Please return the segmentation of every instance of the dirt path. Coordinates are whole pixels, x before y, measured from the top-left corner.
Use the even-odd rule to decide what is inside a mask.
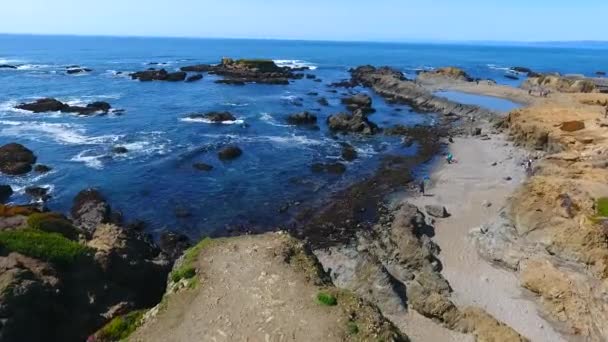
[[[223,240],[205,248],[199,256],[200,283],[196,289],[183,291],[169,296],[168,302],[155,318],[148,321],[132,336],[130,340],[147,342],[162,341],[341,341],[364,339],[370,325],[380,337],[388,324],[374,309],[336,292],[338,304],[334,306],[321,305],[317,300],[317,294],[322,290],[332,293],[332,287],[317,279],[308,272],[312,264],[298,249],[291,249],[294,240],[285,234],[271,233],[257,236],[245,236]],[[355,319],[349,311],[353,302],[358,310]],[[357,327],[357,332],[352,331],[353,322]]]
[[[475,138],[455,138],[449,149],[458,163],[441,165],[431,175],[431,185],[428,190],[429,196],[407,200],[411,203],[423,207],[428,204],[437,204],[446,206],[451,215],[448,219],[438,219],[435,225],[435,240],[442,249],[440,257],[444,267],[443,274],[454,289],[453,300],[460,305],[468,305],[480,307],[533,341],[563,341],[562,337],[554,331],[538,313],[534,303],[525,299],[516,277],[513,273],[495,268],[480,258],[468,236],[469,230],[496,219],[501,208],[505,206],[509,197],[526,177],[520,164],[526,157],[525,153],[507,143],[501,135],[491,135],[491,140],[486,141]]]

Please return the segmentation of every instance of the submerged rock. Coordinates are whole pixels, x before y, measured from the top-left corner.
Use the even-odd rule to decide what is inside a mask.
[[[194,163],[193,166],[196,170],[203,171],[211,171],[213,168],[213,166],[205,163],[200,162],[198,163]]]
[[[342,146],[341,156],[343,160],[347,161],[351,161],[355,160],[358,156],[358,154],[356,150],[352,145],[345,143]]]
[[[128,149],[126,147],[122,146],[116,146],[112,148],[112,152],[116,154],[124,154],[128,153]]]
[[[37,159],[33,152],[22,145],[15,143],[10,143],[0,147],[0,172],[10,175],[21,175],[30,172]]]
[[[143,82],[156,81],[167,81],[174,82],[183,81],[186,79],[187,73],[182,71],[178,72],[168,73],[165,69],[157,70],[152,69],[152,70],[141,71],[130,74],[131,78],[136,79]]]
[[[374,112],[374,110],[372,107],[372,100],[370,96],[366,94],[357,94],[351,97],[342,98],[341,102],[346,105],[349,110],[353,112],[360,109],[366,114]]]
[[[334,174],[341,174],[345,172],[346,172],[346,166],[341,163],[338,162],[334,163],[316,163],[311,166],[311,170],[318,173],[323,172]]]
[[[316,115],[310,113],[305,111],[305,112],[296,113],[291,115],[287,117],[287,122],[292,125],[307,125],[316,124],[317,120],[317,119]]]
[[[203,75],[201,74],[198,74],[190,76],[186,79],[186,82],[194,82],[203,79]]]
[[[226,146],[219,151],[218,154],[219,159],[224,161],[229,160],[235,159],[241,156],[242,155],[242,151],[239,147],[235,146]]]

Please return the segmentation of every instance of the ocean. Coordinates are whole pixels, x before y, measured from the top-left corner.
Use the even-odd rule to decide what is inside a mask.
[[[339,88],[337,93],[329,92],[328,84],[349,78],[348,68],[366,64],[399,68],[409,77],[415,77],[416,71],[444,66],[459,66],[474,77],[495,79],[499,83],[515,85],[522,81],[504,78],[510,66],[526,66],[536,71],[593,75],[598,71],[608,71],[608,49],[582,46],[553,47],[545,45],[506,46],[461,44],[351,43],[262,40],[41,36],[0,35],[0,64],[17,65],[18,69],[0,69],[0,144],[19,142],[34,151],[39,163],[51,166],[54,170],[42,175],[33,173],[19,177],[0,176],[0,184],[10,184],[17,192],[10,200],[16,204],[30,201],[23,191],[28,186],[44,186],[52,190],[47,206],[54,211],[68,212],[75,194],[86,187],[99,188],[115,209],[123,212],[126,220],[145,220],[151,233],[166,229],[176,230],[195,238],[222,231],[233,225],[272,227],[283,224],[302,205],[320,203],[333,193],[373,173],[384,154],[409,155],[416,153],[416,145],[404,146],[401,139],[382,136],[365,137],[334,135],[328,131],[325,120],[328,116],[346,110],[340,102],[346,90]],[[297,80],[288,85],[247,85],[242,87],[214,83],[216,76],[208,75],[198,83],[141,82],[130,79],[126,74],[152,67],[176,70],[182,66],[204,63],[218,63],[222,57],[243,58],[268,58],[283,66],[307,66],[322,83],[309,79]],[[36,114],[14,109],[15,104],[50,96],[75,105],[104,100],[125,113],[87,117],[58,113]],[[365,89],[354,89],[372,94],[376,111],[369,118],[381,127],[397,125],[434,125],[436,115],[417,113],[406,106],[390,104]],[[360,157],[347,165],[347,172],[341,175],[317,174],[310,169],[313,163],[338,161],[343,142],[353,144]],[[510,110],[516,106],[507,101],[448,92],[443,95],[463,102],[481,104],[496,110]],[[231,124],[212,124],[186,118],[187,114],[228,110],[238,118]],[[319,116],[319,130],[294,127],[286,123],[287,115],[307,110]],[[225,163],[217,159],[217,149],[227,144],[237,144],[244,152],[240,158]],[[67,75],[64,68],[70,64],[90,68],[92,72],[80,75]],[[191,166],[197,162],[208,163],[215,168],[209,172],[198,171]],[[125,146],[129,152],[125,154],[112,153],[115,146]],[[325,96],[331,106],[320,106],[316,100]]]

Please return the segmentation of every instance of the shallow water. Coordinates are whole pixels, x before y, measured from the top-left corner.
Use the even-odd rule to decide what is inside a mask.
[[[0,143],[19,142],[34,150],[40,162],[55,168],[50,174],[19,177],[0,176],[0,183],[10,184],[20,192],[11,199],[15,202],[28,201],[22,191],[29,185],[52,186],[52,198],[47,204],[52,210],[67,211],[75,194],[84,187],[99,187],[115,208],[123,211],[128,219],[148,220],[152,231],[166,227],[179,230],[195,237],[235,224],[270,226],[284,222],[290,213],[278,213],[286,202],[305,202],[316,201],[373,172],[381,156],[386,153],[411,154],[416,152],[416,145],[405,149],[398,138],[334,136],[328,132],[325,122],[327,116],[345,110],[340,101],[345,89],[338,89],[337,95],[328,91],[327,84],[349,77],[348,68],[364,64],[391,65],[413,76],[418,69],[451,65],[461,66],[474,77],[493,78],[502,83],[512,82],[503,78],[507,66],[523,64],[538,70],[589,74],[608,67],[606,50],[584,50],[526,47],[488,47],[445,45],[311,42],[285,41],[29,36],[0,35],[0,64],[19,64],[18,70],[0,68]],[[174,70],[185,65],[218,62],[223,56],[271,58],[286,66],[307,65],[322,82],[305,79],[284,86],[252,85],[241,87],[215,84],[216,77],[209,75],[197,83],[137,82],[118,74],[158,67]],[[123,115],[84,117],[58,113],[34,114],[12,109],[16,104],[42,97],[52,97],[75,104],[101,100],[110,102],[114,108],[126,110]],[[391,105],[372,94],[377,112],[369,118],[382,127],[398,124],[433,124],[435,115],[413,113],[408,107]],[[310,168],[311,163],[336,161],[340,156],[340,142],[349,142],[357,148],[360,158],[349,165],[346,174],[339,176],[313,174]],[[217,125],[184,119],[188,113],[227,109],[239,119],[233,125]],[[296,128],[285,123],[286,115],[303,110],[315,112],[319,116],[320,130]],[[218,147],[229,143],[238,144],[245,151],[242,157],[231,162],[219,162],[216,154]],[[91,73],[79,76],[65,75],[65,66],[74,64],[94,69]],[[215,167],[208,173],[193,170],[194,162],[207,162]],[[130,151],[125,155],[115,155],[110,150],[115,146],[125,146]],[[327,97],[331,106],[323,108],[315,102],[321,97]]]
[[[503,112],[507,112],[521,107],[521,105],[512,101],[496,97],[490,96],[471,94],[454,91],[440,91],[435,93],[435,95],[440,96],[459,103],[477,105],[494,111]]]

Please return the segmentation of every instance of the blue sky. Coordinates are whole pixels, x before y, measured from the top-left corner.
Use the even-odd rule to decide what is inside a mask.
[[[101,0],[3,0],[0,12],[0,33],[24,33],[102,35],[205,37],[310,39],[317,40],[443,41],[489,40],[494,41],[556,41],[579,40],[608,40],[608,0],[384,0],[310,0],[306,1],[270,0]]]

